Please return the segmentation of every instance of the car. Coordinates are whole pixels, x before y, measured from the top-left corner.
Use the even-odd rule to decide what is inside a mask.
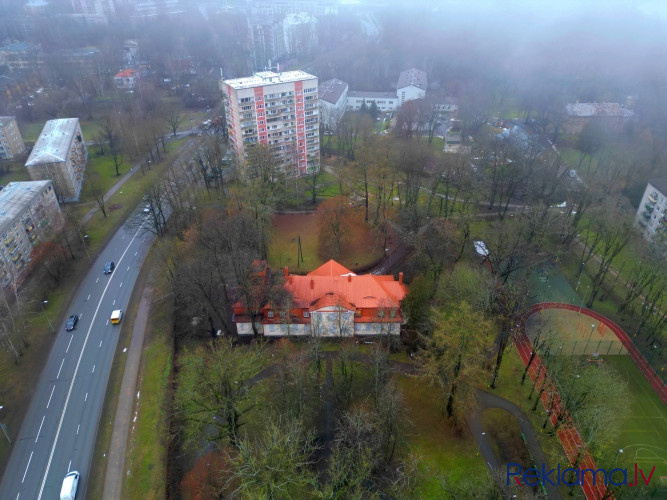
[[[80,475],[78,471],[72,471],[67,474],[64,479],[62,485],[60,495],[60,500],[74,500],[76,496]]]
[[[570,178],[575,178],[577,175],[576,170],[570,170],[569,175]]]
[[[110,274],[114,271],[115,267],[115,265],[114,261],[108,261],[105,263],[104,270],[104,274]]]
[[[143,208],[143,212],[146,213],[150,213],[151,211],[151,205],[147,205]]]
[[[118,324],[122,321],[123,311],[119,309],[120,310],[114,310],[111,315],[110,320],[111,324]]]
[[[79,319],[78,315],[70,315],[67,320],[66,323],[66,331],[71,331],[75,329]]]

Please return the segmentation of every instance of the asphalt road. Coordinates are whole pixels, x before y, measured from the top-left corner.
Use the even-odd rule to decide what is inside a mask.
[[[62,480],[68,471],[78,470],[81,474],[77,498],[84,498],[89,476],[90,465],[109,375],[120,331],[126,318],[118,325],[111,325],[109,320],[113,309],[127,310],[131,292],[153,236],[150,232],[125,226],[120,228],[92,266],[73,299],[70,314],[81,315],[75,331],[67,332],[64,324],[58,325],[57,336],[37,386],[28,412],[22,424],[18,438],[13,443],[13,449],[0,486],[0,499],[9,500],[55,499],[59,497]],[[114,260],[117,267],[111,275],[103,274],[104,262]]]

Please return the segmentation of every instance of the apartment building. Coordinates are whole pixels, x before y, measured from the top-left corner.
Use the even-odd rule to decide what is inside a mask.
[[[47,121],[25,165],[32,180],[52,180],[59,202],[76,201],[79,197],[88,156],[88,152],[83,137],[78,118],[66,118]]]
[[[649,181],[648,183],[636,214],[635,220],[643,235],[649,242],[663,253],[667,254],[667,176],[659,179]]]
[[[394,93],[388,92],[360,91],[349,91],[347,94],[347,108],[353,110],[360,110],[365,102],[366,107],[368,107],[374,102],[378,110],[384,112],[390,112],[396,110],[399,105],[399,99]]]
[[[250,77],[225,80],[221,82],[229,135],[232,146],[239,157],[246,157],[249,149],[257,145],[265,145],[273,152],[282,171],[288,175],[304,176],[320,168],[318,89],[318,78],[302,71],[292,71],[277,73],[270,71],[262,71]]]
[[[26,148],[18,127],[15,117],[11,116],[0,116],[0,160],[4,159],[9,160],[13,159],[19,156],[24,152]]]
[[[17,285],[25,276],[33,247],[39,244],[41,239],[46,239],[62,227],[63,219],[52,181],[47,180],[26,182],[10,182],[0,193],[0,279],[0,286]]]
[[[346,110],[348,87],[347,83],[337,79],[332,79],[320,84],[318,93],[320,109],[320,118],[326,130],[335,130]]]
[[[397,84],[397,96],[401,105],[410,100],[420,99],[425,97],[425,94],[428,87],[427,75],[425,71],[413,68],[400,72]]]

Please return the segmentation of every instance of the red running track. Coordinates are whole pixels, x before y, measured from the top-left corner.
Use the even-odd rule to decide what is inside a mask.
[[[605,324],[607,328],[613,331],[616,336],[626,349],[631,358],[635,363],[637,367],[643,374],[656,393],[661,399],[663,403],[667,405],[667,387],[627,335],[622,328],[607,318],[596,312],[586,308],[581,308],[571,304],[550,302],[534,304],[524,315],[524,320],[536,312],[545,309],[562,309],[580,312]]]

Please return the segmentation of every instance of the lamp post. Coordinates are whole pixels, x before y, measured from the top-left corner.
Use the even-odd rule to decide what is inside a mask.
[[[581,312],[581,310],[583,306],[584,300],[585,302],[585,297],[589,288],[590,285],[587,285],[586,287],[586,291],[583,295],[581,303],[579,309],[579,315]]]
[[[584,350],[584,355],[587,351],[588,344],[592,336],[593,330],[594,332],[595,324],[592,324],[591,333],[590,331],[589,337],[587,341],[587,343]]]
[[[48,300],[44,300],[40,302],[40,306],[44,315],[46,318],[49,325],[51,329],[53,334],[55,334],[55,330],[43,306],[44,304],[48,304]],[[0,407],[1,410],[3,408],[1,407]]]
[[[617,455],[616,455],[614,460],[616,460],[620,454],[621,454],[625,451],[623,449],[619,449],[617,453]]]
[[[392,262],[392,256],[391,252],[389,248],[385,248],[385,256],[388,252],[389,258],[389,270],[390,270],[392,265],[391,260]]]
[[[653,358],[655,355],[657,351],[657,346],[655,343],[651,348],[652,351],[648,364],[651,365]]]

